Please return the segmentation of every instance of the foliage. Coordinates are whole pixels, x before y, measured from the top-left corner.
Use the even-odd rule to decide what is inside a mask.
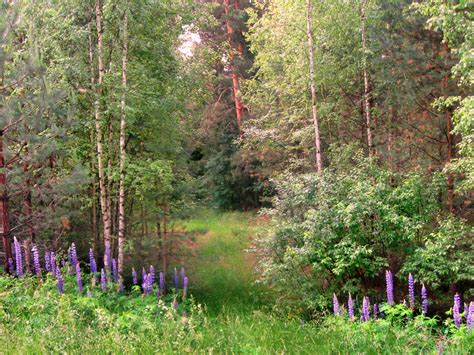
[[[442,212],[438,197],[444,179],[437,175],[429,177],[417,172],[398,174],[380,167],[370,160],[362,159],[353,167],[343,167],[336,169],[327,169],[323,174],[285,175],[277,183],[278,194],[274,200],[274,208],[266,211],[272,218],[272,226],[261,240],[266,256],[261,265],[265,279],[281,292],[281,306],[287,305],[298,312],[316,311],[326,308],[334,291],[356,294],[382,284],[384,271],[387,267],[398,271],[403,265],[402,272],[411,272],[423,280],[433,282],[433,286],[446,285],[456,281],[473,279],[469,261],[471,253],[468,229],[462,222],[450,216],[445,222],[441,216],[436,223],[436,216]]]

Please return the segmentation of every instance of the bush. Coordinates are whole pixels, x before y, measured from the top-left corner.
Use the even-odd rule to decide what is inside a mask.
[[[457,248],[467,236],[467,230],[463,223],[449,216],[449,225],[443,221],[439,195],[445,182],[442,175],[426,176],[418,172],[402,174],[391,172],[366,159],[360,159],[352,169],[342,166],[335,169],[326,169],[322,174],[286,175],[277,182],[278,193],[274,200],[274,207],[266,211],[272,218],[272,226],[262,238],[261,243],[267,257],[261,263],[263,278],[284,295],[279,305],[297,313],[304,312],[308,314],[324,310],[328,306],[332,292],[358,294],[362,291],[375,294],[377,289],[383,288],[384,269],[400,270],[408,260],[403,272],[421,275],[424,269],[416,270],[426,255],[449,245],[457,250],[445,257],[452,262],[448,265],[440,265],[430,261],[432,272],[424,276],[430,283],[436,278],[437,286],[473,277],[472,270],[465,269],[451,276],[444,270],[450,265],[463,263],[469,256],[469,247]],[[430,246],[430,242],[437,234],[446,236],[445,240]]]

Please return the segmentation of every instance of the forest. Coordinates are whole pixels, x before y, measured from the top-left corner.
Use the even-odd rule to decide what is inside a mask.
[[[468,0],[0,0],[0,344],[0,353],[147,353],[337,354],[342,353],[473,354],[474,342],[474,1]]]

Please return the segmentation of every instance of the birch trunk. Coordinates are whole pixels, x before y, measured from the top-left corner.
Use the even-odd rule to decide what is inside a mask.
[[[374,149],[372,131],[371,104],[371,94],[372,96],[370,81],[368,71],[367,54],[366,31],[366,8],[367,2],[366,0],[362,0],[361,5],[361,35],[362,39],[363,59],[363,66],[364,88],[364,107],[366,123],[367,137],[367,141],[369,156],[371,156],[375,153]]]
[[[96,0],[95,7],[96,16],[97,38],[98,66],[98,77],[96,93],[95,108],[96,142],[97,140],[97,156],[99,180],[100,198],[104,235],[104,244],[105,250],[110,250],[111,244],[110,240],[111,234],[111,225],[109,205],[107,201],[106,185],[105,181],[103,159],[102,127],[100,107],[100,99],[102,92],[102,87],[104,69],[103,64],[102,37],[101,9],[100,0]],[[104,254],[104,267],[109,270],[111,261],[107,257],[106,251]]]
[[[118,238],[118,270],[121,275],[123,266],[123,246],[125,238],[125,174],[126,150],[125,139],[126,117],[126,101],[127,79],[128,30],[128,15],[126,9],[123,20],[123,37],[122,60],[122,86],[121,109],[120,132],[120,170],[119,193],[119,215]]]
[[[312,29],[312,11],[311,0],[306,0],[306,27],[308,46],[309,61],[310,81],[311,101],[312,113],[312,117],[314,129],[316,154],[316,168],[317,172],[321,172],[323,170],[323,166],[321,148],[321,141],[320,137],[319,124],[318,113],[316,103],[315,73],[314,53],[314,49]]]

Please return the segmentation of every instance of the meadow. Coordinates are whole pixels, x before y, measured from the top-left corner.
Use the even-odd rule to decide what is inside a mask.
[[[178,224],[189,233],[190,242],[189,257],[186,261],[186,273],[189,278],[188,296],[183,300],[182,289],[170,287],[166,295],[144,294],[140,285],[126,285],[125,292],[118,292],[118,285],[110,284],[104,292],[98,282],[92,286],[87,263],[82,266],[83,293],[78,293],[76,277],[63,270],[64,293],[59,292],[56,277],[42,273],[41,281],[36,277],[15,278],[10,276],[0,276],[0,337],[2,341],[2,354],[29,353],[243,353],[247,354],[294,353],[365,353],[369,354],[392,353],[473,353],[474,332],[468,332],[465,325],[460,328],[442,326],[439,320],[421,316],[409,319],[404,308],[399,305],[391,307],[383,318],[366,322],[350,321],[342,311],[337,317],[328,313],[310,321],[277,312],[278,298],[269,287],[255,282],[257,275],[254,266],[256,258],[246,251],[252,245],[255,234],[262,224],[257,216],[246,213],[218,213],[207,211]],[[173,285],[171,274],[167,284]]]

